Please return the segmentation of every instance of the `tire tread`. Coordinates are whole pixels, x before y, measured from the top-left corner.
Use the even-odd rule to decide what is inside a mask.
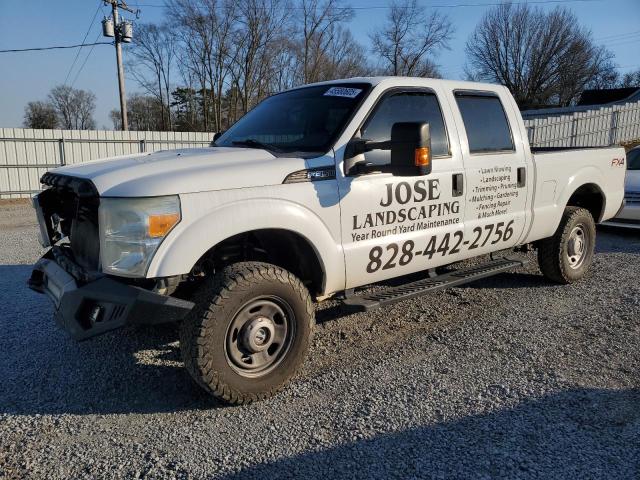
[[[540,270],[546,278],[556,283],[563,284],[568,284],[576,280],[570,274],[567,266],[563,260],[563,243],[571,232],[572,226],[575,219],[582,216],[588,216],[593,226],[593,220],[589,211],[581,207],[569,206],[566,207],[559,225],[554,235],[541,241],[538,246],[538,262]]]
[[[197,383],[210,394],[228,403],[239,405],[251,403],[269,398],[283,389],[290,379],[298,373],[302,362],[281,382],[267,390],[258,394],[241,392],[233,389],[222,381],[216,371],[206,348],[201,348],[207,345],[207,327],[221,312],[223,302],[231,299],[234,293],[245,292],[251,289],[254,284],[261,281],[282,283],[291,285],[294,292],[306,306],[307,317],[311,333],[315,324],[314,309],[308,290],[296,276],[286,270],[274,265],[261,262],[240,262],[224,268],[220,274],[215,276],[196,292],[194,300],[196,305],[191,315],[183,321],[180,331],[180,343],[185,367]],[[313,336],[308,335],[299,341],[305,342],[302,349],[307,352]]]

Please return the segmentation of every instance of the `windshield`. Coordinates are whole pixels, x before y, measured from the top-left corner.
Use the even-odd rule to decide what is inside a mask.
[[[371,84],[359,83],[345,83],[301,88],[272,96],[266,99],[245,115],[213,144],[222,147],[241,146],[253,148],[262,148],[275,152],[326,152],[330,149],[353,112],[369,90]]]
[[[628,152],[627,156],[628,170],[640,170],[640,148],[635,148]]]

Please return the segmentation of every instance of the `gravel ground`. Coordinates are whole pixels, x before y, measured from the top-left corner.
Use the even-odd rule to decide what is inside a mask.
[[[439,478],[640,478],[640,234],[599,229],[598,256],[590,277],[577,285],[562,287],[547,284],[534,266],[369,313],[343,316],[331,302],[318,308],[318,326],[310,357],[302,374],[277,398],[245,407],[225,407],[204,396],[182,368],[175,326],[129,328],[81,343],[74,343],[53,325],[49,301],[24,287],[33,261],[39,257],[35,223],[28,207],[16,203],[0,206],[0,478]]]

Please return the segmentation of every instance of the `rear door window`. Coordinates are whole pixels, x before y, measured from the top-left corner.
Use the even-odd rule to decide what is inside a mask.
[[[507,151],[514,151],[514,146],[508,121],[500,100],[497,96],[478,93],[457,92],[455,96],[464,124],[471,153],[483,153]]]

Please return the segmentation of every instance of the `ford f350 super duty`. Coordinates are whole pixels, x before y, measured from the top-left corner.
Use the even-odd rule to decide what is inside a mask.
[[[474,280],[522,265],[525,257],[517,251],[535,247],[542,275],[559,284],[577,281],[589,270],[594,254],[596,223],[614,217],[624,204],[625,154],[622,148],[532,150],[514,98],[505,87],[487,84],[415,78],[360,78],[307,85],[266,98],[206,148],[128,155],[59,168],[46,173],[41,179],[46,188],[33,199],[44,245],[51,247],[34,268],[28,285],[53,299],[56,321],[76,339],[85,339],[127,324],[180,321],[180,341],[185,365],[197,383],[213,395],[231,403],[245,403],[265,398],[280,390],[298,370],[307,352],[314,325],[314,303],[335,296],[351,311],[363,311]],[[367,289],[361,287],[416,273],[409,282],[392,287]],[[487,260],[472,267],[452,268],[458,261],[484,255]]]

